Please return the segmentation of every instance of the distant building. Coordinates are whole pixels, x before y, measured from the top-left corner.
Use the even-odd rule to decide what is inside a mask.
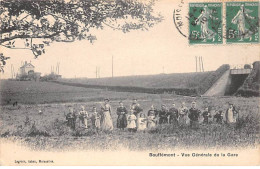
[[[34,74],[34,68],[35,68],[31,63],[27,63],[27,62],[26,60],[24,65],[20,67],[20,76],[26,75],[30,75]]]
[[[37,72],[34,71],[34,67],[35,68],[32,64],[27,62],[26,60],[24,64],[24,65],[21,66],[19,70],[19,74],[17,74],[16,79],[19,80],[32,80],[39,81],[41,73]]]

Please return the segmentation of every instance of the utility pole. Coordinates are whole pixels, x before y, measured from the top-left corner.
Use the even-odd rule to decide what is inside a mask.
[[[58,76],[59,72],[59,62],[57,62],[56,69],[56,73]]]
[[[201,64],[200,55],[199,58],[199,72],[201,72]]]
[[[98,78],[100,78],[100,67],[98,67]]]
[[[11,66],[11,77],[12,79],[16,77],[15,76],[14,67],[12,63]]]
[[[13,70],[12,73],[13,71],[13,78],[15,78],[15,75],[14,66],[12,66]]]
[[[96,76],[97,79],[98,77],[98,67],[96,65],[96,72],[95,70]]]
[[[197,56],[195,56],[196,68],[196,73],[198,71],[197,68]]]
[[[59,72],[60,62],[58,62],[58,74],[59,76]]]
[[[201,56],[202,69],[203,73],[204,71],[203,60]]]
[[[113,54],[112,56],[112,78],[114,77],[114,63],[113,62],[114,62],[113,58]]]
[[[12,67],[13,65],[11,63],[11,77],[13,80],[13,71]]]

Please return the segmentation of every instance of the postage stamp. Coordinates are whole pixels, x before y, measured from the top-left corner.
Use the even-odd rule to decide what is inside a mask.
[[[258,43],[259,41],[259,10],[259,2],[227,2],[226,5],[226,33],[227,43]]]
[[[192,44],[221,44],[223,43],[222,28],[222,3],[190,3],[189,6],[189,43]]]

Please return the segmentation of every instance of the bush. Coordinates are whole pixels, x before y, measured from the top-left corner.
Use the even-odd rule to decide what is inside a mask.
[[[26,135],[30,137],[43,136],[48,137],[51,135],[46,131],[40,131],[40,130],[36,128],[35,124],[33,124],[28,134]]]
[[[41,81],[51,81],[59,79],[61,76],[53,73],[46,75],[41,77],[40,80]]]
[[[251,69],[251,65],[247,64],[245,64],[244,67],[244,69]]]
[[[56,119],[50,124],[51,125],[46,127],[49,132],[50,130],[50,135],[53,136],[71,135],[72,131],[73,132],[70,128],[71,127],[68,127],[65,121],[57,119]]]
[[[260,82],[260,61],[258,61],[253,63],[253,68],[251,72],[246,79],[243,84],[238,90],[235,94],[235,95],[240,96],[248,97],[255,96],[260,96],[259,86]]]

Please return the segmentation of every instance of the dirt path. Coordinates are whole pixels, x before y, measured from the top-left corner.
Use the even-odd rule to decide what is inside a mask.
[[[228,83],[230,72],[230,70],[229,70],[225,72],[213,85],[203,96],[224,96],[226,88],[226,87]]]

